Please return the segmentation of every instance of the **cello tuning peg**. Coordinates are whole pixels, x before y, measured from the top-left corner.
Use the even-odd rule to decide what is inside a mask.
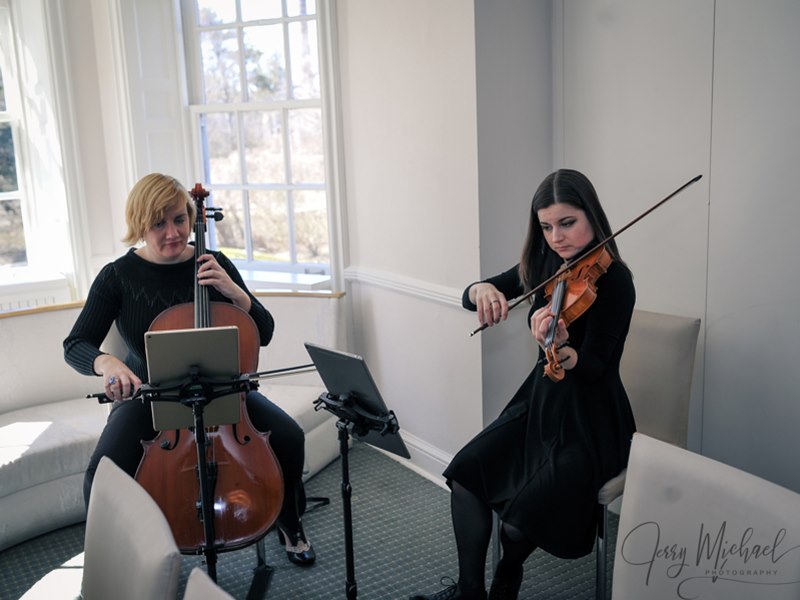
[[[216,221],[221,221],[224,217],[223,212],[222,214],[223,209],[216,207],[206,207],[205,212],[206,210],[206,216],[212,218]]]

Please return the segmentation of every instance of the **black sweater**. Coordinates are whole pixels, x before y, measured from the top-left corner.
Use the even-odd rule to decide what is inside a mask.
[[[143,382],[148,380],[143,336],[156,316],[166,309],[180,303],[194,302],[195,258],[176,264],[156,264],[143,259],[132,250],[103,268],[93,282],[85,304],[69,335],[63,343],[66,362],[83,375],[97,375],[93,368],[96,357],[101,354],[100,347],[115,320],[120,334],[129,350],[123,361]],[[272,338],[275,323],[270,313],[247,289],[237,269],[223,253],[209,251],[237,284],[250,295],[252,305],[249,313],[258,327],[261,345],[266,346]],[[232,302],[209,285],[209,299],[214,302]]]

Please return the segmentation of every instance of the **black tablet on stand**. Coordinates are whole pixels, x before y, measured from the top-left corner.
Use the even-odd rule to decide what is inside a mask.
[[[224,326],[191,329],[147,331],[144,338],[148,371],[148,383],[153,387],[166,388],[187,378],[192,368],[196,368],[203,377],[233,382],[240,377],[238,334],[238,328],[234,326]],[[175,401],[163,400],[153,400],[151,404],[154,429],[161,431],[188,428],[194,425],[192,408]],[[240,391],[216,398],[204,408],[204,422],[206,426],[224,425],[238,423],[240,416]]]
[[[410,454],[399,433],[399,426],[393,411],[388,409],[362,357],[306,342],[306,347],[327,390],[314,402],[316,410],[325,409],[338,417],[337,425],[342,463],[342,489],[347,576],[346,583],[346,596],[348,600],[354,600],[357,596],[357,585],[355,580],[351,502],[352,489],[349,477],[349,435],[376,447],[401,457],[410,458]]]
[[[410,454],[401,437],[393,412],[388,409],[363,358],[357,355],[319,346],[311,343],[305,343],[306,348],[326,388],[334,403],[331,408],[339,408],[343,398],[349,397],[341,408],[344,414],[339,414],[332,410],[338,416],[351,417],[355,421],[352,433],[358,439],[401,457],[410,459]]]

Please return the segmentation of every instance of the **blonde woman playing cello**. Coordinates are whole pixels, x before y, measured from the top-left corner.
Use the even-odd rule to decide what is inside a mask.
[[[103,377],[106,395],[114,401],[107,423],[87,468],[83,494],[88,505],[94,474],[101,456],[107,456],[133,477],[143,456],[142,440],[153,439],[158,433],[153,429],[149,403],[128,401],[147,377],[143,336],[155,318],[167,308],[194,301],[195,251],[189,240],[195,218],[195,207],[186,189],[172,177],[154,172],[140,179],[129,193],[126,208],[127,234],[123,241],[132,245],[143,242],[103,268],[93,282],[84,307],[64,343],[65,359],[78,373]],[[250,391],[246,397],[246,409],[252,423],[259,431],[271,431],[270,442],[283,472],[285,495],[278,519],[278,526],[284,540],[289,561],[299,565],[311,565],[316,556],[302,525],[301,514],[305,507],[305,494],[301,477],[304,461],[304,433],[292,418],[258,392]],[[198,284],[208,287],[211,301],[233,303],[251,316],[257,327],[261,345],[267,345],[273,336],[274,322],[270,313],[246,288],[238,270],[221,252],[209,251],[199,257]],[[125,357],[117,357],[101,352],[99,348],[115,321],[128,350]]]

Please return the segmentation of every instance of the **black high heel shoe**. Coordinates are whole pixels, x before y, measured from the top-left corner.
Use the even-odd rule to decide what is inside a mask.
[[[277,529],[279,542],[285,546],[287,556],[290,562],[300,566],[310,566],[315,562],[316,556],[315,552],[311,544],[308,540],[303,529],[302,522],[298,522],[298,530],[293,536],[286,533],[280,528]]]

